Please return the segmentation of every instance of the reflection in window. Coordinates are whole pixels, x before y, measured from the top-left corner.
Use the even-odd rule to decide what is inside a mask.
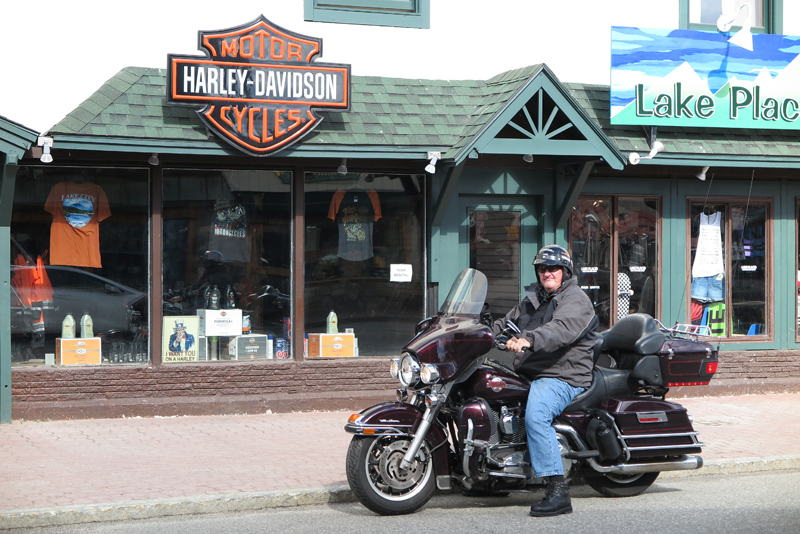
[[[489,305],[489,311],[496,317],[502,317],[507,311],[518,304],[520,297],[520,227],[521,211],[503,211],[469,210],[470,254],[469,266],[484,273],[488,280],[488,290],[486,300]]]
[[[646,313],[656,318],[657,313],[659,209],[659,200],[655,198],[631,197],[599,198],[581,197],[570,219],[570,244],[579,285],[591,298],[600,321],[601,328],[607,328],[620,319],[632,313]]]
[[[611,212],[611,199],[588,199],[582,198],[571,216],[570,225],[571,250],[576,275],[580,286],[591,298],[602,329],[606,329],[612,324],[611,313],[611,262],[612,254],[611,229],[612,225]]]
[[[101,337],[101,359],[103,363],[140,363],[149,361],[148,347],[149,227],[149,180],[147,171],[126,169],[45,167],[20,167],[17,176],[11,226],[11,325],[12,359],[15,365],[43,364],[48,353],[56,355],[56,339],[62,337],[62,323],[69,314],[77,325],[76,334],[82,336],[80,325],[83,317],[92,324],[92,337]]]
[[[163,174],[163,274],[165,330],[170,335],[180,322],[189,330],[197,327],[198,351],[184,357],[171,356],[163,361],[190,361],[279,358],[289,358],[291,253],[290,172],[234,170],[182,170],[164,169]],[[242,317],[238,335],[209,336],[192,322],[169,317],[198,317],[203,310],[237,310],[233,315]]]
[[[691,323],[710,327],[711,335],[723,337],[767,335],[766,308],[766,289],[768,282],[766,254],[768,205],[749,202],[726,202],[711,204],[693,203],[690,208],[691,226],[691,305],[689,309]]]
[[[332,310],[337,314],[339,332],[353,329],[359,354],[373,356],[396,354],[414,334],[414,327],[424,316],[425,275],[423,235],[424,229],[424,182],[422,176],[410,175],[314,173],[305,176],[305,330],[309,335],[325,333],[327,329],[326,319]]]

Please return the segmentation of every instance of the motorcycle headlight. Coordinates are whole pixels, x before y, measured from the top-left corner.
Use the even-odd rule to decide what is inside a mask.
[[[437,382],[440,377],[438,370],[436,366],[431,364],[426,364],[421,367],[420,372],[420,377],[422,381],[426,384],[433,384]]]
[[[420,366],[411,355],[405,355],[400,362],[400,373],[399,377],[402,384],[406,386],[411,386],[415,385],[419,378]]]
[[[399,376],[400,364],[400,360],[396,358],[397,359],[392,359],[390,365],[390,373],[392,377],[393,378],[397,379]]]

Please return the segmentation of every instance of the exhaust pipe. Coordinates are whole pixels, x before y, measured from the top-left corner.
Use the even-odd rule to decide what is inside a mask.
[[[656,462],[617,464],[610,466],[601,466],[594,457],[585,458],[591,468],[600,473],[623,474],[637,474],[651,472],[689,470],[700,469],[703,465],[703,459],[699,456],[693,456],[683,455],[672,461],[666,462]],[[568,425],[557,423],[553,425],[557,432],[570,436],[574,444],[583,452],[589,451],[588,447],[574,428]]]
[[[699,456],[684,456],[678,457],[675,461],[665,462],[658,462],[619,464],[611,466],[602,466],[593,458],[588,458],[587,461],[590,467],[596,471],[601,473],[624,474],[622,475],[669,471],[700,469],[703,465],[703,459]]]

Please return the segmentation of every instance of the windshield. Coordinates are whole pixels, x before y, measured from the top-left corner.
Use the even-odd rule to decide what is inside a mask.
[[[485,302],[488,286],[487,278],[484,274],[474,269],[466,269],[459,274],[454,282],[445,301],[439,310],[440,314],[449,315],[466,315],[479,317],[482,311]]]

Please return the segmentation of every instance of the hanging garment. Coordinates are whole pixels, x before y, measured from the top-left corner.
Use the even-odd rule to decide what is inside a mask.
[[[720,224],[722,217],[722,212],[716,212],[708,216],[701,213],[700,218],[699,234],[697,244],[694,262],[692,268],[692,277],[695,278],[716,276],[724,272],[724,266]]]
[[[699,301],[695,299],[691,299],[691,323],[697,325],[701,324],[705,310],[704,304]]]
[[[339,229],[339,236],[338,257],[348,261],[362,261],[373,257],[373,223],[382,217],[378,193],[374,190],[367,192],[338,190],[333,196],[329,209],[328,218],[337,222]]]
[[[101,262],[99,235],[99,222],[111,216],[109,204],[105,193],[101,187],[93,183],[60,182],[53,186],[46,201],[45,210],[53,215],[50,236],[50,265],[65,265],[98,268],[102,267]]]
[[[252,231],[248,231],[247,215],[245,207],[242,203],[228,199],[220,199],[215,202],[213,215],[213,219],[210,225],[210,232],[208,249],[222,252],[223,261],[230,261],[249,262],[251,257],[252,237]]]
[[[632,294],[630,277],[624,273],[618,273],[617,278],[618,301],[617,306],[617,319],[623,318],[629,315],[630,311],[630,298]]]
[[[723,302],[710,303],[707,307],[708,311],[708,326],[710,327],[712,336],[726,337],[725,312],[726,308]]]

